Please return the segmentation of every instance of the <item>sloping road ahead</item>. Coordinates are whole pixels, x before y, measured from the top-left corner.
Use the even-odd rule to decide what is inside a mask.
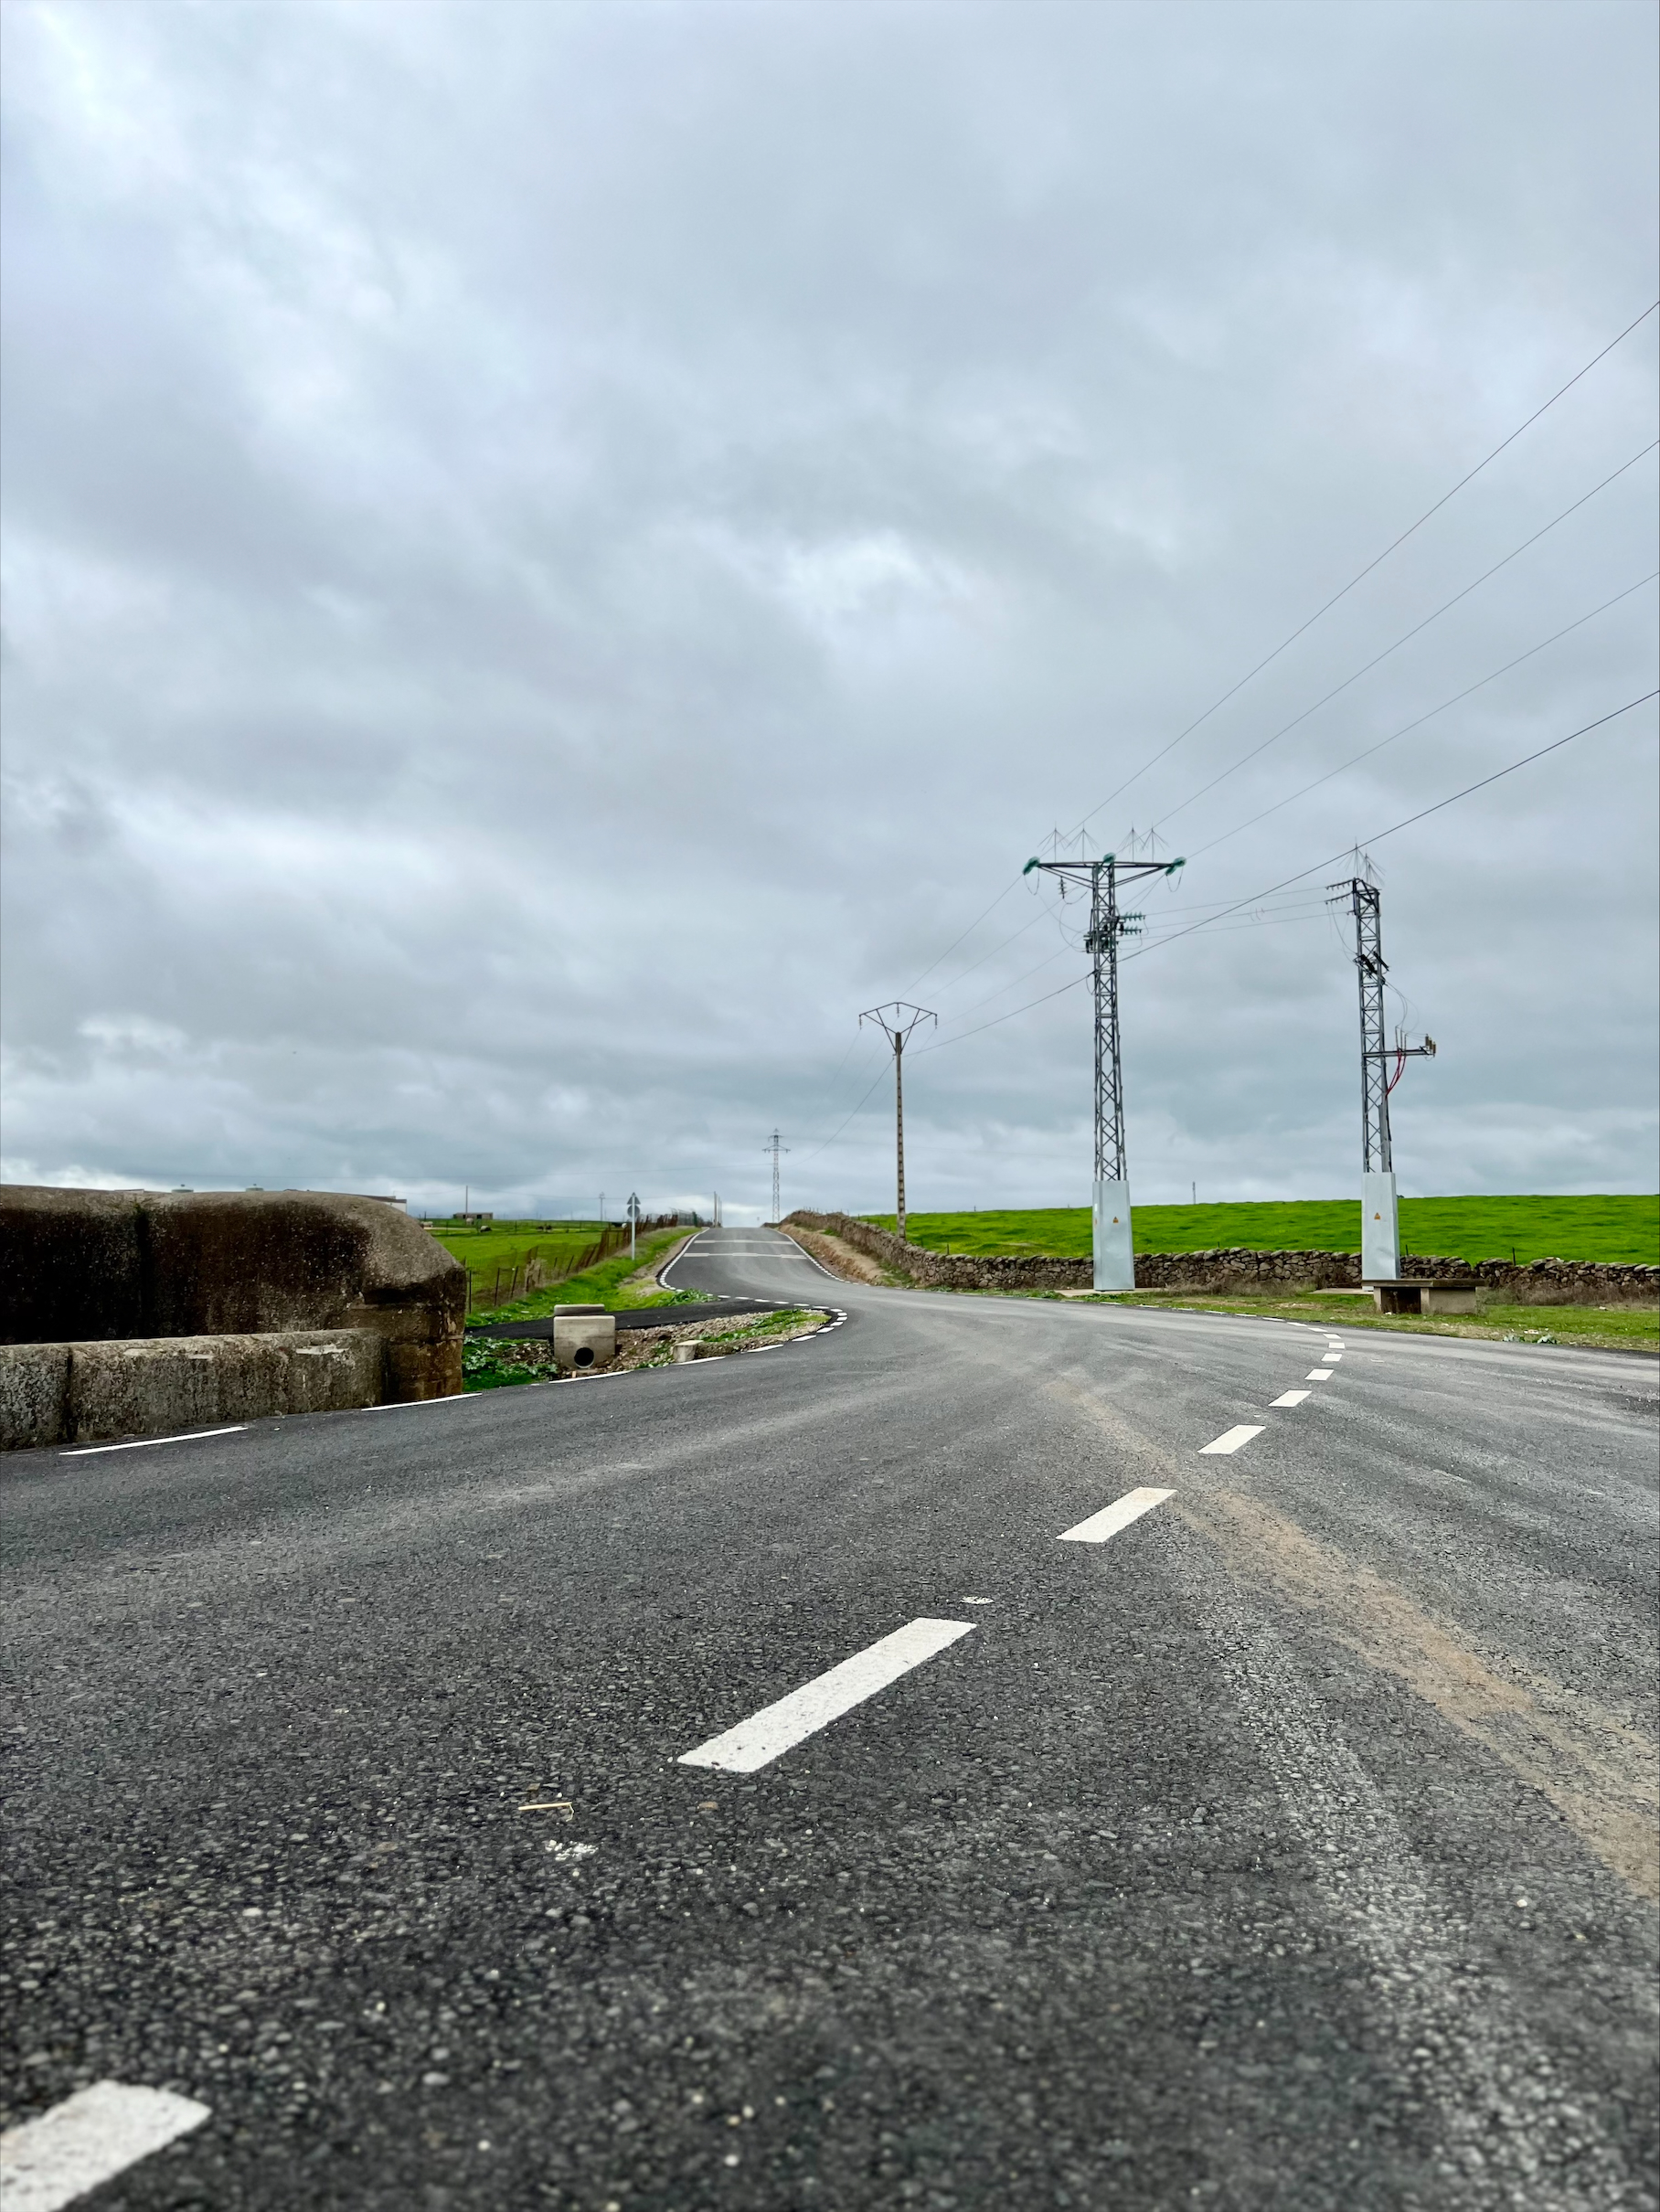
[[[685,1288],[830,1299],[848,1319],[815,1339],[741,1357],[92,1455],[28,1454],[5,1468],[11,1696],[6,2118],[29,2119],[98,2079],[183,2091],[212,2116],[84,2201],[129,2207],[580,2207],[582,2212],[831,2207],[1654,2207],[1655,1367],[1637,1359],[1351,1332],[1217,1318],[835,1284],[776,1234],[701,1235],[673,1276]],[[936,1652],[751,1772],[683,1758],[915,1622]],[[1059,1539],[1133,1490],[1169,1493],[1102,1542]]]

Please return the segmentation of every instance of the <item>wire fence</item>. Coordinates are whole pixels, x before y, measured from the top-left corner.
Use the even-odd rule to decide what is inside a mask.
[[[568,1246],[554,1255],[534,1249],[515,1264],[497,1263],[493,1270],[469,1265],[469,1311],[487,1311],[576,1277],[628,1248],[631,1233],[628,1223],[606,1224],[594,1240],[573,1252]],[[676,1216],[640,1219],[637,1231],[643,1233],[677,1225]]]

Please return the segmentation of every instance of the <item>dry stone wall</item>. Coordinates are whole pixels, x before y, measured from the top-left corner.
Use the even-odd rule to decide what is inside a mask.
[[[833,1236],[899,1275],[925,1287],[963,1290],[1082,1290],[1091,1286],[1090,1260],[942,1254],[901,1241],[892,1233],[847,1215],[797,1212],[786,1220]],[[1474,1264],[1456,1259],[1412,1254],[1402,1261],[1403,1274],[1484,1291],[1496,1303],[1605,1305],[1660,1300],[1660,1268],[1544,1260],[1523,1265],[1490,1260]],[[1135,1266],[1136,1288],[1216,1293],[1264,1293],[1361,1287],[1360,1254],[1321,1251],[1262,1251],[1229,1248],[1177,1254],[1137,1253]]]

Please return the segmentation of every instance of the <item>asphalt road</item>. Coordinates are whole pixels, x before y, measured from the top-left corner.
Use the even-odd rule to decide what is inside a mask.
[[[82,2200],[104,2207],[554,2207],[608,2212],[890,2207],[1654,2207],[1656,1367],[1638,1358],[1351,1332],[1332,1361],[1324,1333],[1285,1324],[834,1285],[775,1235],[700,1236],[673,1280],[711,1294],[827,1296],[848,1318],[815,1338],[736,1357],[84,1456],[16,1455],[4,1468],[9,1695],[5,2118],[27,2122],[98,2079],[178,2091],[211,2109],[204,2124]],[[683,1756],[917,1620],[968,1632],[754,1772],[683,1763]],[[1059,1539],[1135,1489],[1170,1493],[1102,1544]]]

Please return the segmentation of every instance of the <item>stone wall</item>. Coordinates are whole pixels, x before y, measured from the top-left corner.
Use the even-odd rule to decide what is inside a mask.
[[[294,1332],[368,1333],[378,1345],[381,1400],[406,1401],[454,1394],[462,1388],[461,1348],[467,1301],[467,1272],[429,1232],[398,1207],[369,1198],[312,1193],[118,1193],[9,1186],[0,1189],[0,1345],[73,1345],[150,1340],[253,1338]]]
[[[846,1215],[798,1212],[786,1220],[837,1238],[903,1278],[926,1287],[965,1290],[1089,1289],[1092,1263],[1087,1259],[986,1257],[942,1254],[901,1242],[893,1233]],[[1544,1260],[1519,1266],[1497,1260],[1477,1262],[1413,1254],[1402,1260],[1403,1275],[1482,1290],[1496,1303],[1598,1304],[1652,1302],[1660,1297],[1660,1268]],[[1137,1253],[1135,1266],[1136,1288],[1228,1294],[1361,1287],[1360,1255],[1322,1251],[1259,1251],[1232,1248],[1172,1255]]]

